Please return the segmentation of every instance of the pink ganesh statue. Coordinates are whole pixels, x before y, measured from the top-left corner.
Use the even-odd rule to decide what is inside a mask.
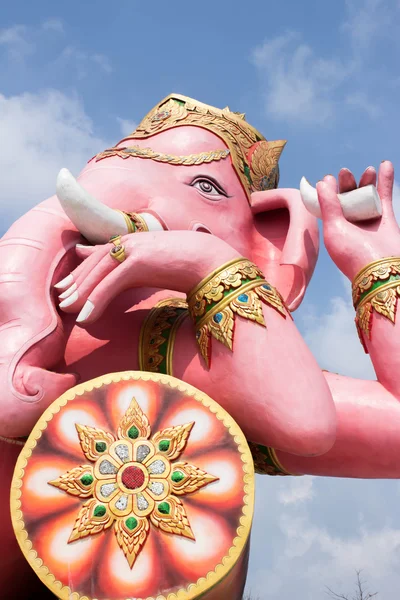
[[[318,255],[318,219],[307,210],[298,189],[278,189],[278,160],[286,142],[268,141],[247,123],[243,114],[218,109],[174,93],[159,103],[127,138],[92,158],[76,180],[63,168],[57,179],[57,195],[37,206],[11,226],[0,242],[0,350],[2,478],[8,488],[19,453],[12,488],[11,510],[15,532],[27,563],[19,550],[11,525],[8,492],[2,495],[1,543],[3,557],[0,576],[3,598],[45,598],[47,591],[33,572],[60,598],[110,599],[137,598],[241,598],[244,586],[251,515],[253,461],[257,472],[273,475],[314,475],[368,478],[397,478],[400,474],[400,380],[398,376],[400,340],[395,314],[400,287],[400,233],[392,208],[393,167],[389,161],[381,163],[377,187],[382,214],[371,218],[346,219],[346,203],[376,186],[376,172],[368,167],[358,186],[351,172],[343,168],[337,181],[330,175],[316,185],[325,245],[336,266],[351,280],[359,337],[375,368],[378,381],[363,381],[321,371],[290,316],[302,301]]]

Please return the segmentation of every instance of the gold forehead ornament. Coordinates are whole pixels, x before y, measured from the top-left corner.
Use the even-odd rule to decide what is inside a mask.
[[[134,131],[116,145],[136,139],[145,139],[170,129],[181,126],[196,126],[209,130],[223,140],[227,147],[235,170],[250,201],[252,192],[277,188],[279,180],[279,158],[287,141],[267,141],[256,129],[246,122],[244,114],[232,112],[229,108],[219,109],[178,94],[171,94],[153,108]],[[184,157],[180,157],[154,152],[149,148],[140,148],[136,146],[129,146],[122,148],[112,148],[96,156],[96,160],[117,155],[124,159],[130,156],[153,159],[162,162],[188,165],[226,158],[221,150]],[[208,159],[200,159],[197,163],[193,157],[200,157],[208,155]]]

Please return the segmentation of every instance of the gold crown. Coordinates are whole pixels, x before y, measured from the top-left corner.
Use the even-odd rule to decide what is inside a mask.
[[[274,141],[267,141],[256,129],[246,122],[245,114],[233,112],[227,107],[222,110],[178,94],[171,94],[164,99],[149,112],[133,133],[126,137],[123,141],[131,139],[143,139],[178,126],[198,126],[209,130],[222,139],[229,148],[233,165],[250,200],[251,192],[277,188],[279,180],[279,169],[278,162],[286,142],[282,140]]]

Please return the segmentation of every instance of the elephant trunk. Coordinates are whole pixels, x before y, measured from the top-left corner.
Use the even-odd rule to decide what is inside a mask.
[[[70,272],[76,264],[74,246],[83,239],[63,211],[56,197],[52,197],[16,221],[0,241],[0,372],[1,410],[0,435],[8,437],[24,436],[30,433],[31,428],[49,404],[56,398],[76,383],[76,377],[71,374],[58,374],[49,370],[61,359],[65,344],[61,320],[57,313],[51,294],[52,284]]]

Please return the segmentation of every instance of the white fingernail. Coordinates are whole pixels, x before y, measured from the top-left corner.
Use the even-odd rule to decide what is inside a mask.
[[[76,244],[76,248],[85,249],[90,248],[94,247],[92,246],[80,244]]]
[[[65,278],[54,286],[55,288],[60,289],[64,289],[70,286],[73,282],[73,276],[70,274]]]
[[[75,291],[69,297],[59,304],[60,308],[65,308],[69,306],[75,302],[78,298],[78,293],[79,292]]]
[[[76,322],[82,322],[86,320],[92,312],[94,308],[94,304],[92,302],[88,300],[83,307],[76,320]]]
[[[60,299],[64,299],[70,296],[74,290],[75,291],[77,288],[77,284],[75,283],[70,287],[67,290],[58,296]]]

